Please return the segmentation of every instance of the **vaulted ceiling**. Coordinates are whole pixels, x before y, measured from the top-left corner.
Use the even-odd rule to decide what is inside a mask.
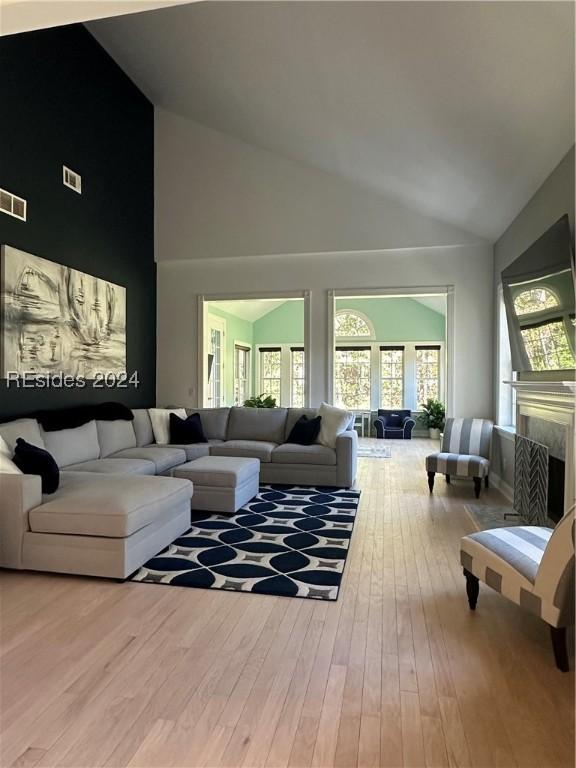
[[[570,148],[574,140],[574,4],[565,2],[228,2],[198,3],[89,23],[89,29],[155,104],[255,145],[340,176],[421,212],[491,240],[499,236]]]

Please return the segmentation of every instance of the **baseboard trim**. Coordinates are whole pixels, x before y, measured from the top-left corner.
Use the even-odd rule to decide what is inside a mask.
[[[493,486],[497,489],[511,502],[513,501],[513,488],[504,481],[502,479],[500,476],[490,472],[490,481]]]

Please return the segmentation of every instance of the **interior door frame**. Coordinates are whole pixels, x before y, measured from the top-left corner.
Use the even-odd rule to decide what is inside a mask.
[[[209,340],[208,336],[211,328],[215,328],[220,331],[221,335],[220,361],[221,365],[220,374],[220,402],[224,399],[225,393],[225,384],[226,380],[225,367],[227,336],[227,324],[225,319],[213,314],[211,320],[205,323],[203,331],[206,335],[204,342],[205,346],[209,349]],[[204,386],[204,392],[208,395],[208,381],[207,370],[203,370]],[[202,407],[208,407],[203,405]]]
[[[327,386],[328,402],[333,402],[334,390],[334,358],[335,346],[334,321],[337,298],[364,297],[401,297],[414,298],[420,296],[429,296],[442,295],[446,297],[445,384],[446,416],[454,415],[454,384],[455,380],[454,363],[454,304],[455,288],[453,284],[444,286],[424,286],[348,289],[328,290],[327,336]]]
[[[305,374],[305,405],[309,407],[311,387],[311,334],[310,311],[310,291],[306,290],[296,291],[274,292],[275,291],[225,294],[198,294],[197,301],[198,351],[197,360],[197,407],[203,407],[207,381],[204,372],[204,364],[206,345],[205,336],[206,316],[209,302],[222,301],[276,299],[303,299],[304,324]]]

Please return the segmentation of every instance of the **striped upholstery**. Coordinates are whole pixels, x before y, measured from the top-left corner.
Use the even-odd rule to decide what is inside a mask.
[[[490,420],[469,418],[448,418],[445,424],[441,452],[429,455],[426,459],[426,471],[431,472],[438,472],[450,475],[468,477],[486,477],[489,473],[489,463],[491,439],[493,424]]]
[[[447,418],[445,424],[441,451],[445,453],[452,453],[479,456],[489,459],[491,439],[493,425],[492,421],[486,419],[464,418]]]
[[[554,627],[565,626],[573,621],[574,591],[574,510],[570,510],[562,519],[554,530],[542,527],[524,526],[501,528],[475,533],[463,538],[461,544],[461,563],[466,570],[513,602],[535,614]]]
[[[429,455],[426,459],[426,467],[427,471],[439,472],[450,475],[469,477],[483,477],[489,473],[489,460],[479,456],[475,456],[462,454],[446,453],[438,453]]]

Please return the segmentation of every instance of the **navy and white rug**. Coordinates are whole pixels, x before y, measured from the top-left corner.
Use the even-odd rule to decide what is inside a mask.
[[[235,515],[192,513],[192,528],[161,553],[147,562],[130,580],[179,586],[232,590],[264,594],[332,600],[337,599],[360,497],[360,492],[333,488],[272,485],[261,487],[257,496]]]

